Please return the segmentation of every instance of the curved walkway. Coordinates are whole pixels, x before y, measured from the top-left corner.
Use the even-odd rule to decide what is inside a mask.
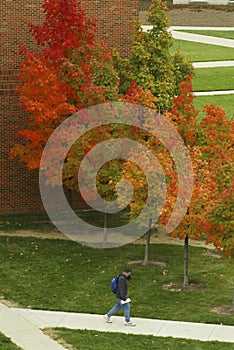
[[[181,40],[196,42],[207,44],[216,45],[225,47],[234,48],[234,40],[219,37],[204,35],[192,33],[185,32],[181,32],[178,30],[211,30],[218,31],[222,30],[229,31],[234,31],[234,27],[226,27],[224,30],[224,27],[190,27],[174,26],[169,28],[170,33],[171,32],[174,39]],[[143,32],[152,29],[153,26],[149,25],[142,25]]]
[[[234,48],[234,40],[230,39],[221,38],[217,37],[204,35],[198,34],[189,33],[172,30],[171,32],[174,39],[180,40],[184,40],[189,41],[201,43],[208,44],[225,47]]]
[[[124,318],[121,316],[113,316],[113,323],[106,323],[102,315],[79,313],[75,313],[52,311],[33,310],[29,309],[10,308],[0,303],[0,331],[12,339],[12,341],[24,350],[65,350],[65,348],[50,338],[42,332],[42,329],[47,328],[63,327],[71,329],[83,329],[107,332],[117,332],[165,337],[185,338],[203,341],[210,341],[229,342],[234,343],[234,326],[229,326],[210,324],[183,322],[165,320],[138,318],[132,318],[136,323],[136,327],[128,327],[124,326]]]
[[[234,27],[215,27],[193,26],[170,26],[169,30],[201,30],[224,31],[234,31]]]

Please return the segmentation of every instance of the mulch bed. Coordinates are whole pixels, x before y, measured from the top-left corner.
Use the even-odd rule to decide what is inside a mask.
[[[165,262],[155,261],[149,261],[147,265],[148,266],[159,268],[164,268],[167,264]],[[129,261],[128,263],[129,265],[142,266],[144,265],[144,261],[142,260],[138,260],[134,261]]]
[[[188,285],[184,285],[183,283],[178,282],[174,282],[172,283],[166,284],[162,287],[165,287],[163,288],[169,290],[173,292],[203,292],[206,290],[204,286],[200,283],[189,283]]]
[[[218,314],[229,315],[234,316],[234,306],[230,305],[229,306],[215,307],[211,309],[210,310],[210,311]]]

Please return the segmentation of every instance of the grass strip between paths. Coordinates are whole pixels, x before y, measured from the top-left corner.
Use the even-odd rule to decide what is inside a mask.
[[[193,91],[211,91],[234,90],[234,67],[216,67],[214,68],[200,68],[195,70],[195,75],[193,79]]]
[[[223,47],[215,45],[206,44],[181,40],[175,40],[174,44],[170,50],[171,54],[175,54],[178,48],[184,54],[185,58],[189,59],[192,62],[203,62],[214,61],[233,60],[234,58],[234,50],[233,48]]]
[[[230,94],[231,95],[224,95],[204,96],[196,96],[195,100],[194,101],[194,106],[199,109],[199,116],[202,120],[205,114],[203,111],[204,106],[207,105],[213,104],[222,108],[226,111],[228,118],[233,120],[234,114],[234,95]]]

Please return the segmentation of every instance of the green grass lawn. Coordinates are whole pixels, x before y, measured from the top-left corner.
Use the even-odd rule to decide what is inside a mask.
[[[3,350],[20,350],[22,349],[16,346],[16,345],[12,343],[10,339],[6,337],[1,333],[0,334],[0,349]]]
[[[145,245],[129,245],[113,249],[93,249],[68,240],[56,240],[1,236],[0,241],[0,272],[1,276],[0,295],[6,299],[16,302],[21,306],[39,309],[43,309],[104,314],[114,304],[114,297],[110,290],[110,281],[113,276],[121,271],[122,267],[134,261],[143,260]],[[222,315],[210,311],[214,307],[231,305],[232,301],[233,275],[233,266],[226,260],[221,260],[216,257],[208,256],[203,248],[190,247],[189,269],[190,273],[190,282],[199,287],[197,291],[171,291],[163,287],[170,283],[183,282],[183,246],[152,244],[150,250],[150,259],[159,262],[164,262],[165,266],[158,267],[133,265],[133,278],[131,282],[129,295],[132,299],[132,316],[198,322],[234,324],[234,317],[230,315]]]
[[[219,67],[215,68],[200,68],[195,70],[195,75],[193,79],[193,91],[205,91],[228,90],[234,90],[234,67]]]
[[[74,350],[82,349],[83,350],[108,350],[112,349],[119,350],[137,350],[135,349],[144,350],[188,350],[192,349],[201,350],[233,350],[233,343],[222,343],[214,341],[210,342],[204,342],[186,339],[177,339],[169,337],[159,337],[139,335],[116,333],[107,333],[96,331],[77,330],[59,329],[55,330],[50,330],[48,334],[52,334],[55,340],[64,340],[68,344],[72,345]]]
[[[205,35],[210,36],[218,37],[228,39],[234,39],[234,31],[229,31],[205,30],[178,30],[181,32],[185,32],[189,33]]]
[[[203,43],[192,42],[181,40],[175,40],[174,44],[170,50],[171,53],[174,54],[178,48],[179,48],[186,58],[193,62],[200,62],[229,60],[233,60],[234,58],[234,49],[232,48],[216,46],[217,45],[201,44]]]
[[[204,105],[206,105],[213,104],[223,108],[226,112],[228,117],[233,120],[234,112],[234,95],[216,95],[214,96],[197,96],[194,100],[194,106],[200,110],[200,111],[199,115],[201,119],[205,114],[202,112]]]

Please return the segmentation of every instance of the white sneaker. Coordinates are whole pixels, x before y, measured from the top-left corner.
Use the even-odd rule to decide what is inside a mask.
[[[107,323],[112,323],[111,319],[110,321],[110,316],[109,318],[107,314],[103,316]]]
[[[135,323],[131,321],[127,322],[125,322],[125,326],[129,326],[132,327],[136,326],[136,323]]]

